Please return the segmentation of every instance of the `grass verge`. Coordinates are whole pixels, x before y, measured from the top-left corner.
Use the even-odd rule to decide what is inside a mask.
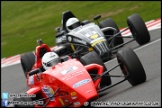
[[[126,18],[130,15],[136,13],[137,13],[145,20],[143,21],[147,21],[161,17],[161,2],[159,1],[2,1],[1,4],[1,58],[2,58],[31,51],[34,51],[37,44],[36,43],[36,39],[41,38],[43,39],[44,43],[46,43],[51,47],[55,45],[55,27],[60,26],[61,24],[61,15],[63,11],[70,10],[81,20],[86,20],[84,19],[92,20],[92,18],[96,15],[100,14],[103,17],[99,20],[102,20],[109,17],[113,19],[117,24],[120,28],[126,27],[127,26],[126,22]]]

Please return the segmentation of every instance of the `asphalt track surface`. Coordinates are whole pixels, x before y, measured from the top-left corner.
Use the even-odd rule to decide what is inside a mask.
[[[102,106],[103,105],[115,107],[119,106],[122,107],[128,106],[126,107],[130,107],[133,102],[138,108],[139,104],[141,106],[148,107],[155,106],[161,106],[161,29],[157,29],[150,32],[151,37],[151,41],[147,44],[142,46],[139,46],[136,41],[134,41],[124,46],[134,49],[134,50],[142,63],[143,66],[146,72],[147,78],[146,82],[136,86],[132,86],[128,81],[126,81],[116,86],[105,91],[100,94],[100,98],[95,101],[102,102]],[[8,66],[10,67],[1,68],[1,92],[16,93],[24,93],[28,88],[26,85],[26,80],[22,69],[20,64],[15,64],[17,65]],[[117,64],[117,62],[116,58],[105,63],[108,69]],[[119,68],[115,69],[109,73],[113,75],[116,74],[120,74],[121,72]],[[112,78],[112,83],[114,83],[122,79],[118,78]]]

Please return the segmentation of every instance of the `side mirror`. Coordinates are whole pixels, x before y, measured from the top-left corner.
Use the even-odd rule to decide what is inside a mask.
[[[57,33],[61,31],[61,28],[60,27],[56,27],[55,29]]]
[[[94,17],[93,20],[97,20],[101,18],[101,15],[98,15]]]
[[[38,68],[36,69],[35,69],[30,72],[29,71],[29,76],[31,76],[40,72],[40,69]]]
[[[99,24],[98,19],[101,18],[101,15],[98,15],[94,17],[93,20],[96,20],[99,26]]]

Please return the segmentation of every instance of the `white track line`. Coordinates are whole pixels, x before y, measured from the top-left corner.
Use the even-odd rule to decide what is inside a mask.
[[[133,50],[136,51],[137,51],[143,48],[155,43],[162,40],[160,39],[162,38],[158,39],[145,45],[140,47],[136,49]],[[105,64],[106,64],[115,60],[117,59],[115,58],[111,60],[104,63]]]
[[[158,39],[152,42],[140,47],[134,50],[135,51],[139,50],[150,45],[155,43],[161,40],[161,39],[162,38]]]

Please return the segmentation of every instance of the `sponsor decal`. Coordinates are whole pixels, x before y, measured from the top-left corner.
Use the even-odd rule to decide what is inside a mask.
[[[65,105],[62,99],[60,98],[58,98],[60,102],[62,105],[63,107]]]
[[[76,96],[78,94],[75,92],[71,92],[71,96]]]
[[[95,34],[93,35],[89,38],[94,39],[98,38],[98,34]]]
[[[64,75],[70,72],[78,69],[78,67],[74,66],[72,67],[71,67],[65,70],[64,70],[60,72]]]
[[[91,47],[87,49],[90,51],[93,51],[93,48]]]
[[[31,84],[34,84],[34,75],[33,75],[29,77],[29,82],[27,83]]]
[[[89,102],[84,102],[84,106],[88,106],[89,104]]]
[[[73,100],[77,99],[77,96],[73,96],[72,99]]]
[[[74,92],[69,93],[71,94],[71,97],[73,100],[77,99],[77,94],[78,93]]]
[[[98,38],[97,32],[95,31],[87,31],[85,35],[86,37],[90,37],[96,35],[97,35]]]
[[[69,80],[73,78],[82,74],[83,74],[83,71],[76,71],[74,72],[73,72],[61,78],[63,80]]]
[[[91,81],[91,79],[89,78],[82,80],[73,85],[73,88],[76,88],[85,84]]]
[[[86,93],[92,92],[92,90],[88,90]]]
[[[76,106],[80,105],[80,102],[74,102],[73,104]]]
[[[54,93],[54,91],[50,86],[46,85],[45,84],[42,88],[42,90],[46,95],[47,97],[51,97]],[[54,100],[54,97],[51,99]]]

